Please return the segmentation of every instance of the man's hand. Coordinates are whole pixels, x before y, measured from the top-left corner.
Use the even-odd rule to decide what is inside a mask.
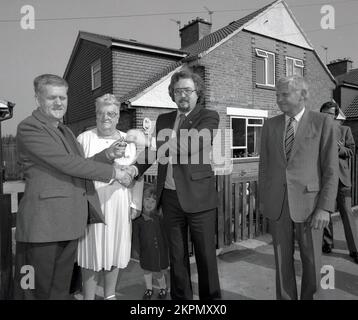
[[[128,166],[123,166],[122,169],[123,170],[128,174],[131,176],[132,180],[134,179],[137,174],[137,172],[136,168],[132,165],[126,165]]]
[[[313,214],[312,215],[310,225],[312,228],[321,230],[322,229],[328,226],[330,219],[330,214],[329,212],[322,209],[316,208]]]
[[[132,143],[136,144],[136,146],[148,147],[150,145],[148,137],[145,135],[143,131],[136,129],[129,129],[126,135],[125,141],[128,143]]]
[[[130,174],[125,170],[118,167],[115,167],[116,175],[115,174],[115,179],[121,184],[127,188],[131,185],[133,179],[132,178]]]
[[[107,156],[108,159],[113,160],[117,158],[120,158],[125,156],[126,143],[120,139],[120,140],[115,141],[112,145],[105,150],[105,152]]]

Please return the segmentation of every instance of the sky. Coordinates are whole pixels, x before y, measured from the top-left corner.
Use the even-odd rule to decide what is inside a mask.
[[[208,10],[212,11],[212,32],[268,4],[270,0],[138,0],[0,0],[0,98],[16,103],[13,119],[2,122],[2,135],[15,134],[18,123],[31,114],[35,107],[32,83],[36,76],[43,73],[53,73],[62,76],[64,72],[78,34],[79,30],[87,31],[127,39],[134,39],[140,42],[171,48],[179,49],[180,41],[177,20],[182,26],[198,16],[210,20]],[[340,58],[349,57],[353,60],[353,67],[358,67],[358,0],[286,0],[287,4],[323,61],[329,61]],[[34,8],[34,29],[22,29],[21,20],[26,15],[25,9],[28,4]],[[323,5],[330,5],[334,10],[334,23],[330,19],[332,29],[322,29],[322,21],[326,21],[325,17],[328,12],[321,12]]]

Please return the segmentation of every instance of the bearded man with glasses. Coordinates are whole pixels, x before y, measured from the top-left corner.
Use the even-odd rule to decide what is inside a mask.
[[[217,129],[219,124],[219,117],[218,112],[204,108],[204,82],[200,76],[188,70],[183,69],[172,76],[168,94],[177,105],[178,109],[172,112],[159,115],[156,124],[156,151],[150,152],[149,148],[142,153],[143,158],[139,156],[135,165],[130,168],[134,175],[140,176],[150,167],[154,160],[158,159],[157,200],[157,205],[162,207],[165,227],[169,243],[170,265],[171,299],[189,300],[193,299],[188,248],[188,227],[193,241],[198,273],[199,289],[199,298],[203,300],[221,298],[216,256],[215,232],[216,218],[217,196],[214,173],[212,169],[209,156],[212,148],[213,131]],[[127,134],[127,142],[134,142],[137,137]]]

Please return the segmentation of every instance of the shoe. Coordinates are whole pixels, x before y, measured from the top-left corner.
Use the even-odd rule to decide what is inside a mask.
[[[161,299],[166,299],[167,295],[167,290],[166,288],[164,289],[160,289],[158,294],[158,298]]]
[[[147,289],[144,293],[142,299],[145,300],[149,300],[151,299],[153,294],[153,290],[149,289]]]
[[[324,244],[322,247],[322,252],[328,254],[332,252],[332,246],[328,244]]]
[[[350,252],[350,257],[352,257],[354,261],[354,262],[358,264],[358,252],[352,252],[351,254]]]

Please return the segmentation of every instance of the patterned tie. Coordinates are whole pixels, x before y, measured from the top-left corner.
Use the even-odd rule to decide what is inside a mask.
[[[186,118],[185,114],[180,114],[179,116],[179,120],[176,132],[178,134],[181,127]]]
[[[295,118],[291,117],[289,120],[289,122],[286,130],[285,143],[285,150],[287,162],[289,160],[293,144],[294,140],[294,128],[293,123],[294,125]]]

